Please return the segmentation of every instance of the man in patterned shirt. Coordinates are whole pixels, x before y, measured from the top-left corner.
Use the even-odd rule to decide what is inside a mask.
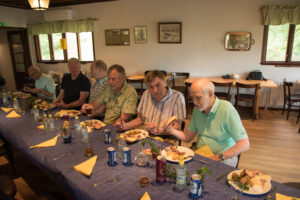
[[[123,122],[116,124],[120,130],[126,130],[136,128],[144,124],[148,130],[152,133],[156,135],[163,135],[165,132],[165,121],[173,116],[177,116],[177,120],[172,125],[172,127],[179,130],[182,122],[186,116],[186,109],[184,96],[179,92],[168,87],[165,76],[161,71],[156,70],[148,72],[145,81],[147,85],[148,89],[144,92],[138,107],[137,110],[138,114],[137,118],[127,123]]]
[[[136,113],[136,111],[138,96],[133,86],[127,84],[126,79],[126,74],[125,69],[121,66],[116,64],[111,66],[108,70],[108,81],[109,85],[99,99],[95,102],[88,104],[83,105],[81,111],[86,114],[86,108],[92,108],[92,113],[88,117],[93,117],[97,115],[105,112],[104,123],[112,124],[114,125],[121,121],[129,121],[132,116]]]
[[[107,70],[107,66],[106,63],[101,60],[95,60],[91,65],[91,76],[96,79],[96,81],[91,88],[90,93],[89,103],[92,103],[96,101],[102,95],[104,91],[108,86]]]

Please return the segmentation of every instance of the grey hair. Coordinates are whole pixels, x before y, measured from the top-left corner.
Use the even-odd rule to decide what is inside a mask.
[[[125,79],[126,79],[126,72],[124,68],[125,67],[120,66],[122,65],[115,64],[111,66],[110,66],[108,70],[108,74],[110,74],[113,70],[117,70],[119,74],[119,77],[121,77]]]
[[[215,88],[214,84],[210,81],[208,82],[210,83],[205,84],[202,88],[203,95],[204,94],[208,94],[206,95],[210,94],[210,91],[213,95],[214,94]]]
[[[36,66],[31,66],[28,68],[28,72],[34,72],[35,71],[40,73],[40,68]]]
[[[99,69],[101,69],[106,72],[107,70],[107,66],[105,62],[101,60],[97,60],[93,62],[94,66]]]
[[[71,58],[68,60],[68,64],[72,62],[74,62],[78,65],[77,66],[81,67],[81,63],[80,62],[77,58]]]

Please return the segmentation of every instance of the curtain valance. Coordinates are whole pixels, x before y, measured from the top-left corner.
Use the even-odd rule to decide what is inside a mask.
[[[29,34],[33,35],[44,34],[58,33],[73,32],[77,33],[82,32],[93,32],[94,30],[94,20],[78,20],[76,21],[63,21],[50,23],[34,24],[29,24],[27,25],[29,33]]]
[[[291,6],[277,6],[271,5],[273,6],[266,6],[262,9],[263,15],[263,24],[266,25],[280,25],[288,23],[293,24],[300,24],[300,6],[293,7]]]

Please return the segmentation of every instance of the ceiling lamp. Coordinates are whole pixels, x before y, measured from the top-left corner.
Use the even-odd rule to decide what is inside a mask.
[[[28,0],[29,3],[32,9],[37,10],[46,10],[49,6],[49,1],[51,0]]]

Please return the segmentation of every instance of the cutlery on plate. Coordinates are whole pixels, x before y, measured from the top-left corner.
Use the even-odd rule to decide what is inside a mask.
[[[64,157],[66,156],[70,156],[73,152],[68,152],[70,153],[65,153],[58,156],[52,159],[54,160],[54,161]]]
[[[102,184],[110,182],[116,183],[115,182],[118,180],[115,178],[111,179],[109,179],[93,184],[94,188],[95,187]]]

